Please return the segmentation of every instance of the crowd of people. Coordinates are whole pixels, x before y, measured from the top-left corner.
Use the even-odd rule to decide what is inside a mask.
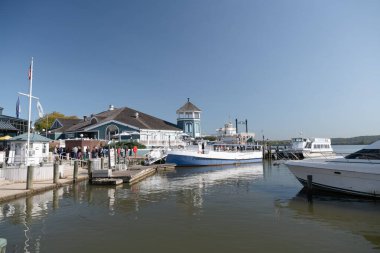
[[[64,147],[60,147],[56,146],[53,151],[53,154],[57,155],[61,159],[66,158],[68,157],[72,159],[87,160],[91,158],[92,159],[104,157],[108,157],[109,153],[109,149],[108,148],[100,147],[86,148],[83,152],[81,147],[77,147],[77,146],[74,147],[69,150]],[[119,147],[115,149],[116,154],[117,158],[121,158],[130,157],[137,154],[137,147],[135,146],[131,149],[127,148],[129,147],[127,146],[123,147]]]

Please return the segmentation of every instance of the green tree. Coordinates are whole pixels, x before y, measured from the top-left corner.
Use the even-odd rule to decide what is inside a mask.
[[[77,117],[75,116],[65,116],[64,114],[57,112],[53,112],[49,114],[45,114],[44,117],[40,118],[35,122],[34,126],[36,131],[42,131],[42,129],[49,129],[54,121],[58,118],[73,119],[77,119]]]
[[[217,140],[216,136],[204,136],[203,139],[205,140],[212,141],[216,141]]]

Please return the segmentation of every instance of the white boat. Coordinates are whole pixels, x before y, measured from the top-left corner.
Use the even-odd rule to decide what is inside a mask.
[[[171,149],[167,148],[153,148],[155,149],[151,149],[145,156],[146,157],[144,162],[146,166],[147,165],[150,165],[157,162],[165,159],[167,155],[167,152]]]
[[[291,143],[291,147],[283,151],[285,155],[291,158],[295,158],[300,159],[309,158],[322,157],[320,158],[330,157],[335,155],[332,148],[331,143],[331,139],[327,138],[292,138]]]
[[[329,159],[309,159],[297,161],[287,161],[285,164],[300,182],[305,185],[307,184],[307,176],[312,175],[312,186],[340,192],[358,195],[376,197],[380,197],[380,141],[376,142],[367,146],[362,149],[343,158]]]
[[[213,144],[210,149],[208,146],[204,149],[200,148],[196,149],[189,149],[177,150],[169,151],[166,159],[166,163],[173,163],[179,166],[204,166],[217,165],[240,164],[248,163],[261,162],[262,160],[262,153],[261,146],[257,145],[253,145],[221,144]]]

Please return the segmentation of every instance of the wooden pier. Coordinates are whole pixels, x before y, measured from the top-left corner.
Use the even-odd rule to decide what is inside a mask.
[[[79,165],[84,165],[84,163],[80,163],[75,160],[73,166],[71,161],[64,161],[66,163],[58,165],[57,163],[50,169],[54,169],[54,179],[43,180],[39,181],[33,180],[33,176],[29,176],[26,181],[20,182],[14,182],[3,180],[0,181],[0,203],[3,202],[40,193],[46,191],[56,189],[68,185],[70,185],[89,180],[89,182],[98,185],[116,185],[125,183],[132,184],[136,183],[154,174],[159,171],[163,171],[174,170],[176,164],[156,164],[148,166],[136,165],[130,165],[127,170],[110,170],[111,172],[109,177],[107,173],[103,179],[102,177],[92,178],[88,168],[83,168]],[[62,166],[62,175],[59,177],[59,166]],[[90,164],[87,160],[87,164],[90,165]],[[108,171],[106,168],[104,171]]]
[[[118,180],[122,180],[122,183],[127,183],[131,185],[141,181],[148,177],[153,175],[159,171],[169,171],[174,170],[175,166],[174,164],[154,164],[149,166],[135,165],[131,166],[126,170],[112,171],[111,175],[107,176],[103,178],[99,177],[95,178],[91,177],[90,183],[96,185],[114,185],[118,184],[114,181]]]

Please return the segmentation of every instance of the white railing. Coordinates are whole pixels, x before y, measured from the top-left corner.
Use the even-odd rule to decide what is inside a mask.
[[[146,146],[164,146],[169,147],[169,142],[168,140],[164,140],[158,141],[152,140],[146,141],[148,140],[140,140],[140,143]],[[185,146],[186,144],[185,142],[177,140],[171,140],[170,142],[170,146]]]

